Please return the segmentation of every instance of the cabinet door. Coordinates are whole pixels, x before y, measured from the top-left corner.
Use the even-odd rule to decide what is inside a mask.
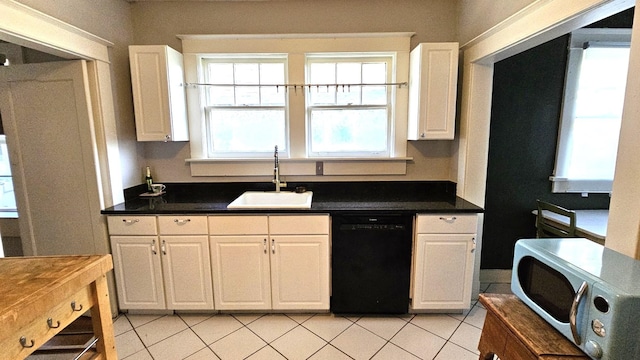
[[[421,43],[411,52],[410,65],[408,140],[445,139],[454,139],[454,133],[457,89],[458,57],[459,48],[458,43]]]
[[[163,45],[135,45],[129,47],[131,75],[137,137],[138,141],[188,141],[188,131],[186,115],[186,106],[183,82],[182,55],[170,47]]]
[[[158,240],[157,236],[111,236],[111,242],[119,305],[121,309],[165,309],[165,300]]]
[[[315,310],[324,310],[329,309],[329,243],[328,235],[271,235],[271,274],[273,309],[280,310],[292,310],[296,309]]]
[[[471,234],[417,234],[415,268],[412,304],[414,309],[463,309],[469,307],[470,301],[474,259],[473,254],[475,235]]]
[[[208,236],[203,235],[199,236],[161,236],[161,242],[162,262],[166,295],[168,309],[187,310],[209,310],[214,308],[210,258],[208,242]]]
[[[269,246],[266,234],[262,236],[210,236],[215,307],[218,310],[262,310],[271,309],[271,293],[269,255]]]

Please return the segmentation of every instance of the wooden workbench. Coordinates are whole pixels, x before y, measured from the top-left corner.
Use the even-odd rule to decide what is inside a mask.
[[[106,273],[113,268],[111,255],[95,255],[93,256],[64,256],[0,258],[0,360],[8,360],[23,359],[36,350],[90,308],[94,334],[98,338],[95,359],[117,360],[106,277]]]
[[[480,352],[480,360],[493,359],[494,354],[503,360],[590,360],[583,352],[528,307],[514,295],[502,294],[480,294],[479,299],[481,304],[486,308],[487,312],[478,348]]]

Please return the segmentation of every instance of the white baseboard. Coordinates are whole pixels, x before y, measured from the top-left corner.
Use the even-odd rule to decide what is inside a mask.
[[[480,269],[480,283],[511,283],[511,275],[512,271],[509,269]]]

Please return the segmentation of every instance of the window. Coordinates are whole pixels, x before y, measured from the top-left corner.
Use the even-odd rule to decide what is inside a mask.
[[[287,122],[286,111],[286,98],[284,88],[280,85],[285,84],[286,57],[280,56],[264,56],[258,55],[236,58],[230,55],[222,57],[203,57],[202,64],[205,80],[210,86],[203,87],[204,97],[204,112],[207,135],[208,157],[257,157],[272,153],[276,144],[282,152],[286,152],[286,126]]]
[[[12,212],[17,210],[12,178],[8,151],[6,143],[6,135],[0,135],[0,211],[10,211]]]
[[[407,154],[407,116],[410,40],[413,33],[358,33],[351,34],[199,35],[181,35],[187,96],[191,158],[187,160],[193,176],[268,176],[273,170],[273,148],[277,144],[281,160],[281,175],[315,176],[317,172],[316,162],[324,161],[323,175],[406,175]]]
[[[629,57],[629,38],[624,31],[614,30],[613,34],[608,30],[603,34],[603,29],[586,29],[572,35],[569,57],[562,118],[560,129],[555,173],[553,179],[553,192],[610,192],[613,180],[621,121]]]
[[[392,68],[393,60],[392,56],[382,57],[373,55],[347,56],[329,56],[321,54],[307,55],[307,78],[310,85],[307,100],[308,156],[373,156],[384,157],[389,156],[391,127],[391,91],[387,90],[391,87],[383,84],[390,82],[388,69]]]

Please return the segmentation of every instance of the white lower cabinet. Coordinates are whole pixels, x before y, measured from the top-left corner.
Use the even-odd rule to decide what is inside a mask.
[[[418,215],[416,219],[416,236],[414,244],[414,257],[412,285],[412,308],[416,310],[467,309],[470,305],[475,246],[477,227],[477,215],[440,214],[436,215]]]
[[[158,236],[114,236],[110,237],[111,242],[119,305],[120,309],[166,309],[161,261],[158,252]]]
[[[111,216],[108,219],[120,309],[137,309],[202,310],[213,309],[213,295],[206,216],[193,216],[189,217],[177,216],[141,216],[137,217]]]
[[[329,310],[329,215],[251,215],[231,216],[221,215],[209,217],[215,307],[219,310]]]

